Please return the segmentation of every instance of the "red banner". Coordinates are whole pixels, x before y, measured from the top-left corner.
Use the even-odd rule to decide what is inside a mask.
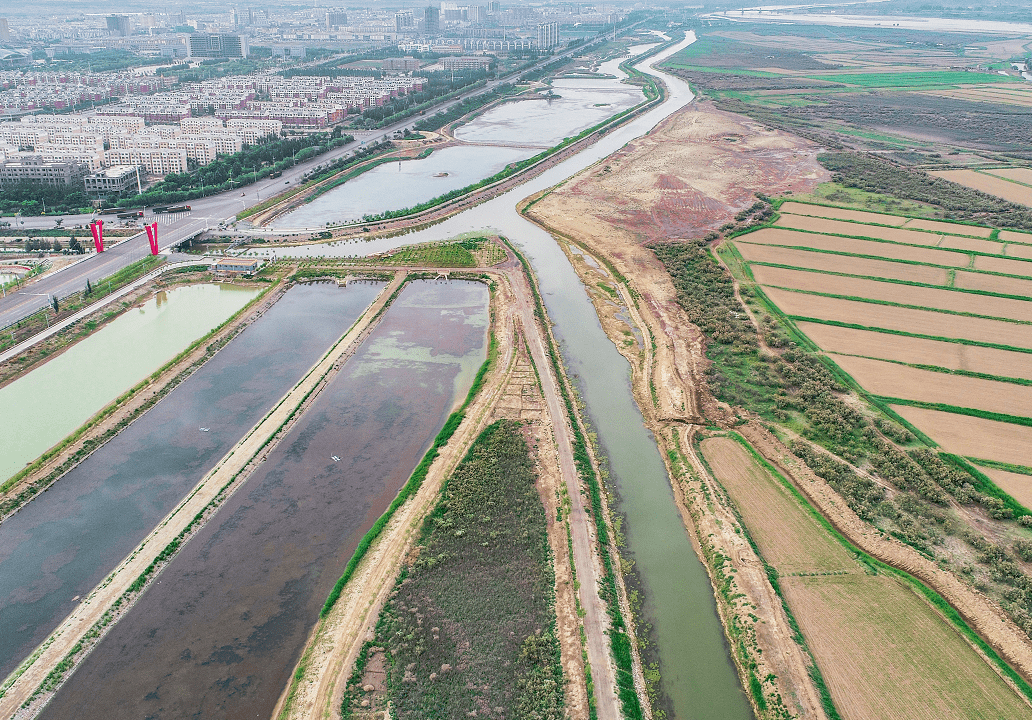
[[[159,255],[158,238],[158,226],[156,222],[145,226],[147,233],[152,255]]]
[[[104,251],[103,240],[103,221],[99,219],[90,224],[91,231],[94,239],[96,251],[100,253]]]

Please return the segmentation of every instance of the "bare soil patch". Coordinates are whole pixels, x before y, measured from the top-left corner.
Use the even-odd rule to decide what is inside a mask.
[[[739,240],[735,244],[741,255],[749,262],[762,262],[806,268],[830,272],[855,274],[859,275],[940,285],[945,285],[947,281],[947,273],[945,269],[940,268],[814,252],[798,249],[767,246],[747,243]],[[759,267],[753,266],[754,273]]]
[[[753,273],[758,283],[812,292],[843,295],[966,313],[1023,321],[1032,321],[1032,302],[959,292],[953,290],[910,286],[869,279],[826,275],[820,273],[763,266],[753,266]]]
[[[830,354],[831,358],[863,387],[876,395],[971,408],[1017,416],[1032,416],[1032,386],[1014,384],[925,370],[879,360],[850,356]]]
[[[975,269],[1026,277],[1032,277],[1032,262],[1025,261],[983,256],[976,256],[974,262]]]
[[[1028,464],[1032,445],[1032,427],[1017,425],[975,417],[958,415],[941,411],[907,406],[892,406],[893,410],[936,442],[949,452],[960,455],[1019,465]]]
[[[1004,168],[1006,169],[987,170],[986,172],[1009,181],[1016,182],[1028,185],[1032,185],[1032,168]]]
[[[936,234],[899,228],[892,228],[821,218],[784,215],[776,221],[775,226],[829,234],[857,236],[906,244],[932,246],[937,245],[940,239]]]
[[[889,576],[789,577],[781,581],[783,591],[798,620],[802,632],[813,649],[836,706],[843,718],[854,720],[902,718],[934,720],[980,718],[1032,718],[1032,711],[960,636],[945,624],[939,614],[914,592]]]
[[[996,275],[958,271],[955,275],[954,286],[958,288],[978,290],[1019,296],[1032,297],[1032,280]]]
[[[1023,243],[1032,245],[1032,234],[1010,230],[1001,230],[999,235],[1000,239],[1009,242]]]
[[[741,444],[729,437],[713,437],[702,440],[701,449],[716,478],[731,496],[765,560],[777,568],[779,576],[818,573],[859,573],[859,567],[843,546],[832,538],[811,513],[805,511],[785,487],[758,464]]]
[[[961,370],[1005,377],[1011,377],[1032,380],[1032,354],[1022,353],[972,345],[903,336],[815,323],[800,322],[797,327],[824,350],[830,353],[857,355],[912,364],[937,366],[952,370]]]
[[[946,234],[969,236],[981,238],[990,238],[993,228],[921,219],[909,219],[904,223],[903,227],[907,229],[914,229],[923,230]]]
[[[819,206],[793,202],[784,202],[780,208],[780,212],[798,215],[867,223],[872,223],[900,227],[909,220],[905,217],[853,210],[827,206]]]
[[[939,244],[940,247],[985,253],[1002,254],[1003,252],[1004,244],[1002,243],[973,238],[956,236],[943,236]]]
[[[1006,255],[1025,259],[1032,259],[1032,246],[1015,243],[1006,244],[1005,253]]]
[[[955,170],[932,171],[931,174],[962,185],[996,196],[1012,202],[1028,205],[1032,205],[1032,189],[1004,179],[965,169],[957,169]]]
[[[793,231],[788,229],[766,228],[738,237],[737,242],[763,243],[802,247],[841,253],[847,253],[934,264],[949,267],[967,267],[970,262],[970,256],[959,252],[864,240]]]
[[[1032,508],[1032,476],[986,467],[978,467],[986,475],[1001,489],[1027,508]]]
[[[764,288],[768,297],[788,315],[848,323],[936,337],[950,337],[1023,348],[1032,348],[1032,326],[1014,324],[1005,321],[959,316],[925,310],[894,307],[841,299],[820,297],[772,288]]]

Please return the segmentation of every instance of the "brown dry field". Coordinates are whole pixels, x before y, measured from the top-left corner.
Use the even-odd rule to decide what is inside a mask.
[[[891,576],[791,577],[780,580],[783,591],[816,658],[836,706],[844,720],[916,720],[1032,718],[1032,711],[957,632],[948,627],[941,616],[913,591]]]
[[[929,171],[930,174],[1013,202],[1032,206],[1032,189],[1003,179],[983,174],[972,170],[959,169],[957,170]]]
[[[952,370],[962,370],[1003,377],[1010,377],[1032,380],[1032,354],[958,343],[895,335],[815,323],[800,322],[797,327],[826,352],[869,357],[918,365],[936,366]]]
[[[1011,243],[1006,246],[1006,250],[1005,255],[1025,259],[1032,259],[1032,246],[1016,243]]]
[[[978,290],[1027,297],[1032,298],[1032,280],[1013,277],[961,271],[956,271],[954,284],[957,288]]]
[[[989,238],[992,232],[992,228],[937,221],[922,219],[910,219],[903,226],[908,229],[918,229],[953,235],[961,235],[982,238]]]
[[[731,496],[764,559],[777,569],[779,576],[817,572],[858,573],[860,568],[843,546],[827,533],[812,513],[806,511],[782,484],[760,467],[741,444],[729,437],[715,437],[702,440],[701,449],[716,478]]]
[[[970,262],[970,256],[960,252],[866,240],[831,236],[776,228],[765,228],[736,238],[736,242],[759,243],[803,247],[834,252],[859,254],[892,259],[927,263],[957,268],[967,267]]]
[[[981,102],[1002,103],[1026,107],[1032,107],[1032,96],[1008,93],[994,94],[976,91],[957,91],[922,91],[921,94],[939,97],[954,98]]]
[[[641,241],[700,236],[722,225],[726,219],[755,202],[755,191],[777,195],[789,190],[800,192],[829,177],[814,161],[817,149],[806,141],[783,132],[770,130],[747,118],[715,110],[703,101],[671,116],[649,135],[635,140],[566,184],[560,191],[569,216],[582,215],[612,223],[633,233]]]
[[[841,299],[821,297],[772,288],[763,288],[768,297],[788,315],[854,324],[936,337],[948,337],[1032,349],[1032,326],[1015,324],[1004,321],[960,316],[926,310],[903,308]]]
[[[958,312],[962,312],[1021,321],[1032,321],[1032,302],[960,292],[953,290],[911,286],[862,278],[835,276],[820,273],[761,266],[752,266],[753,274],[760,284],[813,292],[849,296]]]
[[[830,358],[867,390],[875,395],[963,407],[1018,416],[1032,416],[1032,386],[962,376],[915,368],[887,361],[828,353]]]
[[[1001,230],[999,235],[1000,239],[1006,242],[1014,242],[1032,245],[1032,234],[1010,230]]]
[[[1032,262],[1002,258],[982,256],[976,256],[974,262],[975,269],[1001,273],[1018,276],[1027,277],[1032,277]]]
[[[1032,168],[1007,168],[1005,169],[986,170],[987,173],[1012,181],[1028,185],[1032,185]]]
[[[986,253],[998,254],[1002,254],[1004,245],[1003,243],[974,238],[954,236],[944,236],[939,244],[939,247]]]
[[[900,226],[907,222],[907,217],[897,216],[825,206],[820,206],[794,202],[784,202],[780,208],[780,212],[798,215],[859,222],[864,223],[872,223],[895,226]]]
[[[945,285],[947,280],[946,271],[942,268],[868,259],[814,252],[805,250],[758,245],[735,241],[738,251],[749,262],[763,262],[807,268],[829,272],[850,273],[873,277],[919,282],[927,284]]]
[[[979,470],[986,475],[1001,489],[1027,508],[1032,508],[1032,476],[998,469],[979,466]]]
[[[830,219],[783,215],[775,222],[775,226],[808,231],[840,235],[857,236],[913,245],[936,246],[941,238],[934,233],[854,223]]]
[[[981,418],[916,407],[892,405],[892,410],[905,419],[949,452],[964,456],[1018,465],[1029,465],[1032,460],[1032,427],[1017,425]]]

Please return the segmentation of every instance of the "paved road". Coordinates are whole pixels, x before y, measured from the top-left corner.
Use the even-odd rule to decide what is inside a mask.
[[[215,229],[222,223],[232,221],[237,213],[266,199],[299,181],[303,175],[323,165],[352,154],[366,145],[391,136],[412,126],[420,118],[412,117],[376,131],[357,131],[353,142],[284,171],[281,178],[263,180],[249,186],[208,197],[189,201],[192,212],[173,215],[152,215],[149,211],[143,220],[147,223],[159,222],[159,245],[163,249],[196,235],[205,229]],[[88,257],[82,262],[34,282],[18,291],[0,299],[0,328],[6,327],[38,311],[50,303],[50,296],[61,298],[83,289],[87,279],[94,282],[143,257],[149,251],[146,235],[142,234],[101,254]],[[490,81],[485,87],[472,90],[427,111],[431,113],[447,109],[464,99],[488,92],[522,74],[530,72],[533,68]],[[57,216],[35,218],[17,218],[17,227],[32,228],[53,228]],[[63,226],[71,228],[77,225],[86,225],[93,219],[92,215],[63,216]],[[558,58],[583,52],[592,42],[543,59],[537,66],[544,65]],[[93,243],[87,234],[86,240]]]

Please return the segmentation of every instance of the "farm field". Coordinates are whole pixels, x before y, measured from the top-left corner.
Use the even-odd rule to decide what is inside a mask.
[[[903,227],[907,228],[925,230],[940,233],[956,235],[963,235],[984,238],[989,238],[992,233],[992,228],[936,221],[918,218],[913,218],[906,221]]]
[[[957,268],[967,267],[970,263],[970,256],[961,252],[859,239],[831,236],[773,227],[762,229],[744,236],[735,242],[762,243],[814,249],[847,254],[856,254],[879,258],[925,263]]]
[[[974,260],[974,269],[1025,277],[1032,277],[1032,261],[1012,260],[1003,258],[984,256],[976,256]]]
[[[908,221],[906,217],[817,205],[789,201],[782,204],[779,210],[783,213],[865,223],[870,223],[895,226],[899,227]]]
[[[1005,246],[1005,254],[1009,256],[1025,259],[1032,259],[1032,246],[1011,242]]]
[[[1005,321],[952,315],[933,311],[897,307],[833,298],[826,298],[770,288],[766,294],[784,312],[793,317],[817,319],[919,335],[962,339],[976,342],[1032,349],[1032,326],[1010,323]]]
[[[835,273],[853,273],[867,276],[945,286],[949,276],[945,268],[839,255],[821,252],[811,252],[800,249],[754,244],[737,239],[736,247],[745,260],[758,263],[767,263],[805,268]],[[744,237],[747,241],[764,230]]]
[[[981,374],[1032,380],[1032,353],[1022,353],[973,345],[897,335],[817,323],[799,322],[798,328],[826,352],[880,359],[915,365],[937,366],[950,370],[960,370]]]
[[[1032,185],[1032,168],[1007,168],[1009,169],[986,170],[985,172],[1005,179],[1014,182],[1021,183],[1027,185]]]
[[[1000,239],[1007,242],[1014,242],[1028,244],[1032,245],[1032,234],[1024,232],[1019,232],[1011,230],[1000,230]]]
[[[848,720],[879,718],[1032,718],[1032,711],[933,608],[898,580],[885,574],[870,575],[794,493],[762,467],[739,442],[725,436],[703,439],[701,449],[714,474],[738,508],[764,559],[773,566],[789,607],[815,657],[840,716]]]
[[[774,224],[779,227],[836,235],[859,236],[906,244],[936,246],[941,239],[937,233],[856,223],[830,219],[798,216],[785,214]]]
[[[965,169],[952,169],[950,170],[932,171],[931,174],[974,189],[1002,198],[1011,202],[1027,205],[1032,205],[1032,188],[1004,179]]]
[[[1015,277],[970,272],[956,271],[953,285],[958,288],[976,290],[1027,297],[1032,297],[1032,279],[1026,279]]]
[[[1001,298],[947,289],[928,288],[856,277],[832,276],[823,273],[753,265],[753,273],[760,284],[815,293],[822,293],[850,297],[855,297],[934,309],[1028,322],[1032,322],[1032,302],[1017,299]]]
[[[875,359],[829,354],[829,357],[868,391],[879,396],[961,407],[1020,416],[1032,416],[1032,386],[962,376],[921,369]]]
[[[1026,507],[1032,507],[1032,476],[983,466],[978,469],[988,477],[1000,488],[1020,503]]]
[[[931,409],[908,406],[895,405],[890,408],[915,427],[933,439],[948,452],[968,457],[995,461],[1009,464],[1024,465],[1029,462],[1029,449],[1032,445],[1032,427],[1012,424],[977,417],[960,415]]]

